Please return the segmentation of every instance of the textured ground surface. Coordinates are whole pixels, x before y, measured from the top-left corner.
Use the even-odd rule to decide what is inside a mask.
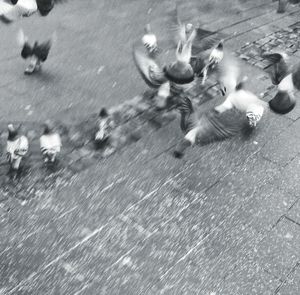
[[[59,40],[40,76],[25,77],[22,73],[23,64],[15,44],[15,35],[20,24],[0,28],[2,41],[0,45],[1,74],[0,90],[2,131],[8,121],[22,121],[32,140],[30,157],[26,161],[22,175],[15,182],[9,179],[3,155],[0,167],[0,294],[96,294],[186,294],[235,295],[270,294],[295,295],[300,293],[300,223],[299,178],[300,164],[299,147],[300,104],[287,116],[277,116],[269,112],[253,134],[189,150],[184,159],[175,161],[171,152],[181,134],[178,118],[174,112],[153,113],[148,101],[133,100],[135,107],[125,104],[128,114],[120,121],[132,138],[123,140],[123,148],[106,158],[89,144],[89,122],[93,125],[93,116],[103,105],[110,106],[118,105],[144,91],[146,87],[136,72],[131,59],[131,40],[137,40],[142,32],[142,24],[153,17],[153,27],[164,36],[160,26],[166,19],[165,12],[172,6],[172,1],[109,1],[89,0],[89,7],[84,1],[72,0],[72,6],[66,5],[54,11],[47,19],[32,18],[23,21],[25,32],[34,27],[33,35],[41,36],[43,31],[50,33],[56,28]],[[277,4],[270,1],[255,0],[233,6],[232,11],[223,7],[199,15],[209,29],[220,30],[226,35],[227,48],[237,52],[245,62],[244,70],[249,76],[249,89],[269,99],[273,92],[257,53],[257,47],[286,48],[293,62],[300,58],[298,24],[300,17],[300,6],[290,6],[285,14],[276,14]],[[60,121],[65,147],[60,165],[55,171],[49,171],[41,165],[37,142],[41,122],[49,117]],[[196,0],[181,5],[183,15],[195,14]],[[207,107],[220,103],[219,96],[202,106]],[[1,147],[5,144],[5,131],[1,137]]]

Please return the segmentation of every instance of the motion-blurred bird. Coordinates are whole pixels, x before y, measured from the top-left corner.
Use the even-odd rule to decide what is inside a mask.
[[[44,128],[42,136],[40,138],[40,149],[42,154],[44,158],[44,162],[47,163],[54,163],[56,159],[57,154],[60,153],[62,145],[61,138],[59,134],[60,133],[55,132],[54,129],[53,124],[48,121],[44,124]]]
[[[185,135],[183,139],[178,143],[175,149],[174,154],[175,157],[180,158],[184,155],[184,151],[189,147],[196,143],[203,144],[208,143],[212,141],[222,140],[233,136],[240,132],[242,128],[240,121],[235,119],[232,115],[225,114],[219,114],[212,110],[207,111],[202,114],[198,114],[194,109],[191,100],[185,96],[182,100],[179,106],[179,110],[181,114],[181,121],[180,126]]]
[[[261,119],[264,112],[268,107],[268,104],[264,101],[258,98],[256,95],[249,91],[244,89],[244,84],[248,77],[244,77],[244,78],[241,82],[237,83],[235,89],[230,93],[228,95],[225,100],[222,104],[215,107],[215,112],[222,113],[233,108],[235,108],[240,111],[246,114],[250,127],[256,127],[257,124]]]
[[[223,40],[221,40],[217,46],[212,50],[209,56],[207,64],[205,66],[202,71],[203,75],[203,77],[202,84],[204,85],[207,78],[207,74],[209,70],[210,69],[214,69],[216,65],[218,65],[222,60],[224,56],[223,44]]]
[[[108,115],[106,108],[102,108],[99,114],[98,126],[98,130],[95,135],[95,141],[99,143],[102,143],[107,140],[110,136],[112,131],[115,126],[115,125],[112,118]]]
[[[18,20],[23,17],[28,17],[37,12],[42,16],[47,16],[53,8],[56,3],[61,3],[66,1],[64,0],[0,0],[0,20],[6,23],[10,23]]]
[[[277,86],[278,91],[274,98],[269,101],[269,105],[272,110],[277,113],[281,114],[285,114],[291,111],[295,107],[296,103],[295,94],[294,95],[295,90],[300,90],[300,63],[292,67],[289,67],[286,60],[286,55],[281,53],[271,53],[269,54],[264,54],[261,56],[270,62],[270,66],[267,71],[269,72],[271,79],[272,83]]]
[[[158,47],[156,35],[151,31],[151,27],[150,24],[147,24],[144,30],[145,30],[145,33],[142,38],[142,42],[145,47],[149,53],[151,55],[155,55],[158,51]]]
[[[169,80],[168,77],[162,67],[158,65],[157,61],[153,58],[145,54],[139,50],[135,47],[133,47],[133,58],[136,66],[141,76],[148,86],[154,89],[158,89],[158,97],[161,101],[160,106],[161,107],[166,104],[166,101],[169,96],[176,95],[179,93],[187,91],[193,86],[193,83],[187,84],[177,84]]]
[[[7,149],[6,147],[7,154],[7,158],[13,170],[17,170],[19,169],[22,158],[27,154],[29,145],[27,137],[24,135],[19,135],[19,130],[20,126],[16,130],[13,125],[14,124],[10,124],[9,123],[8,128]]]
[[[18,35],[18,40],[19,44],[22,48],[21,53],[22,58],[25,59],[30,58],[30,63],[28,67],[26,69],[24,73],[27,74],[31,74],[36,71],[40,70],[41,66],[42,63],[46,61],[51,47],[56,38],[56,34],[54,33],[50,39],[42,43],[37,43],[39,42],[35,41],[32,47],[28,41],[28,37],[25,36],[23,31],[21,29]]]

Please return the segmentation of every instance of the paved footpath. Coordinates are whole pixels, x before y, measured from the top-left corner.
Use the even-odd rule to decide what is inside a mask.
[[[299,181],[300,108],[299,103],[289,115],[281,116],[268,112],[255,132],[249,135],[190,149],[182,160],[173,159],[171,152],[181,135],[178,116],[161,114],[154,124],[146,106],[140,114],[129,118],[127,128],[137,128],[140,119],[144,122],[135,143],[127,144],[108,157],[102,157],[83,142],[75,146],[67,120],[61,124],[67,139],[65,153],[69,152],[68,160],[62,161],[62,168],[50,173],[38,165],[37,144],[33,145],[30,159],[25,167],[29,172],[14,183],[8,181],[4,164],[0,165],[0,199],[0,294],[88,294],[173,294],[244,295],[269,294],[300,295],[300,220]],[[300,32],[297,28],[300,20],[300,6],[290,6],[286,14],[276,14],[276,3],[262,0],[246,2],[242,12],[238,12],[229,19],[206,14],[207,28],[221,30],[226,36],[227,47],[236,52],[245,62],[244,70],[250,78],[248,88],[267,99],[275,92],[262,68],[263,64],[256,53],[258,47],[287,48],[292,60],[299,61],[299,51]],[[33,130],[40,123],[33,120],[25,123],[33,139],[37,137]],[[215,98],[200,106],[206,108],[219,103],[221,98]],[[1,88],[9,94],[11,86],[9,82]],[[36,103],[41,108],[47,105]]]

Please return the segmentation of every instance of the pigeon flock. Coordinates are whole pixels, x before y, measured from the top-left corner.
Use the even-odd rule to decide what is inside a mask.
[[[242,129],[241,122],[236,121],[225,114],[233,108],[244,114],[250,128],[255,128],[266,110],[269,109],[278,114],[286,114],[296,106],[295,91],[300,90],[300,64],[293,67],[288,66],[286,53],[262,52],[261,56],[269,63],[267,67],[272,83],[277,86],[277,94],[268,102],[263,101],[255,94],[244,88],[248,77],[241,74],[241,65],[231,52],[224,50],[224,40],[220,39],[217,32],[210,32],[192,24],[183,24],[178,17],[177,5],[174,11],[172,39],[177,42],[176,51],[176,62],[159,67],[157,55],[153,55],[153,51],[159,52],[157,39],[154,33],[149,30],[151,25],[147,25],[146,35],[142,38],[143,48],[133,47],[133,55],[136,67],[147,85],[158,90],[156,98],[164,107],[168,97],[172,97],[181,115],[181,128],[185,136],[177,145],[174,153],[174,157],[181,158],[184,154],[185,149],[197,143],[209,142],[213,140],[219,140],[234,136]],[[225,98],[223,103],[203,113],[199,114],[194,108],[188,90],[198,83],[204,85],[209,75],[218,85],[221,93]]]
[[[274,98],[267,103],[250,91],[245,89],[245,84],[248,78],[242,75],[239,61],[229,52],[224,49],[225,40],[221,38],[218,32],[211,32],[201,28],[199,24],[183,23],[178,16],[177,4],[172,13],[168,44],[174,51],[174,61],[161,66],[158,61],[163,49],[159,47],[158,39],[152,30],[150,24],[145,25],[145,33],[140,43],[133,46],[133,59],[139,73],[148,86],[157,90],[155,100],[159,109],[166,108],[169,97],[181,114],[180,126],[185,136],[177,144],[174,153],[174,157],[181,158],[187,148],[195,144],[215,140],[219,140],[234,136],[241,130],[240,124],[225,114],[232,109],[236,109],[244,114],[251,128],[255,128],[267,109],[279,114],[285,114],[291,111],[295,105],[295,91],[300,89],[300,64],[293,68],[288,65],[286,55],[282,53],[264,52],[262,56],[269,64],[268,70],[272,83],[279,88]],[[0,19],[5,25],[36,13],[43,17],[49,14],[55,4],[64,0],[0,0]],[[189,90],[197,84],[204,85],[209,77],[215,81],[225,99],[223,103],[203,113],[198,113],[195,109],[189,96]],[[30,43],[22,30],[18,34],[18,41],[21,48],[21,57],[25,59],[30,58],[30,63],[24,74],[32,74],[40,69],[42,63],[46,61],[52,44],[55,40],[55,33],[48,41]],[[11,169],[18,170],[22,159],[28,152],[29,144],[27,137],[21,133],[21,126],[16,127],[9,123],[8,127],[7,154]],[[62,144],[60,136],[56,131],[51,121],[45,123],[43,133],[40,138],[40,147],[45,163],[54,163],[61,150]],[[99,114],[98,130],[95,135],[95,141],[105,143],[114,127],[114,123],[104,107]]]

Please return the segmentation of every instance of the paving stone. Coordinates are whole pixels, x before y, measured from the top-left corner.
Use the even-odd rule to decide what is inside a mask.
[[[286,215],[291,219],[299,224],[300,224],[300,205],[299,198],[298,200],[287,213]]]
[[[277,294],[280,295],[299,294],[300,292],[300,273],[299,264],[289,276],[282,286],[280,288]]]
[[[282,279],[280,280],[285,280],[290,271],[291,271],[299,260],[300,246],[299,239],[299,235],[300,227],[294,223],[286,219],[282,219],[273,229],[269,234],[259,245],[253,259],[263,268],[276,277]]]

